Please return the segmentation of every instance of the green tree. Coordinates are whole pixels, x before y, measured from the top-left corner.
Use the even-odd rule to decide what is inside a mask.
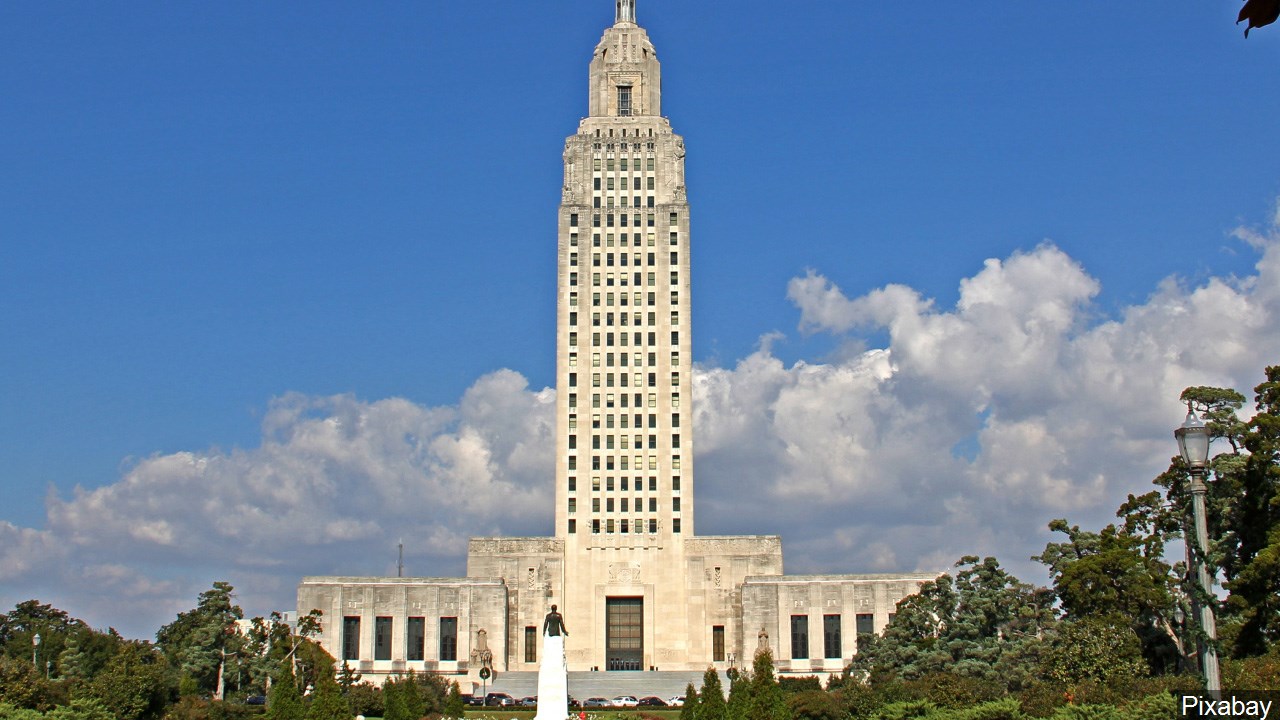
[[[319,675],[317,683],[305,715],[305,720],[351,720],[354,716],[347,700],[343,695],[331,672]]]
[[[446,718],[463,718],[465,711],[465,706],[462,699],[460,688],[457,682],[453,682],[449,684],[449,690],[443,713]]]
[[[196,608],[179,614],[174,622],[164,626],[156,633],[157,641],[173,668],[195,680],[199,689],[212,695],[215,700],[222,700],[225,690],[225,678],[238,670],[238,657],[245,644],[245,637],[239,633],[236,621],[243,618],[243,610],[233,603],[233,587],[228,583],[219,581],[214,583],[211,589],[200,594]]]
[[[1142,654],[1141,644],[1129,621],[1121,617],[1086,617],[1063,622],[1055,629],[1041,659],[1045,677],[1070,688],[1089,682],[1107,684],[1117,679],[1122,680],[1146,676],[1149,671]]]
[[[757,720],[790,720],[791,715],[782,689],[776,679],[772,653],[768,650],[760,650],[754,656],[750,681],[750,695],[747,716]]]
[[[697,690],[693,683],[689,683],[686,688],[685,693],[685,700],[682,706],[680,714],[680,720],[696,720],[696,714],[700,701]]]
[[[1025,584],[1002,569],[994,558],[965,557],[956,564],[959,569],[954,579],[948,573],[922,585],[918,594],[906,597],[898,603],[895,617],[880,637],[860,638],[860,648],[849,668],[852,674],[878,683],[896,679],[916,679],[926,675],[947,672],[1001,682],[1009,689],[1016,689],[1034,681],[1036,672],[1036,649],[1045,630],[1056,622],[1052,592]]]
[[[43,604],[34,599],[19,603],[9,612],[0,618],[0,645],[5,656],[31,661],[35,653],[43,675],[47,673],[53,677],[60,677],[59,661],[68,639],[75,634],[89,630],[87,624],[48,604]],[[37,634],[41,637],[38,647],[33,642]]]
[[[698,699],[696,711],[694,716],[695,720],[727,720],[727,708],[722,686],[718,673],[714,667],[708,667],[704,674],[703,684]]]
[[[1228,531],[1224,544],[1222,565],[1229,594],[1225,602],[1225,610],[1238,626],[1232,650],[1236,657],[1261,655],[1280,640],[1280,366],[1272,366],[1265,369],[1266,380],[1255,388],[1256,414],[1247,424],[1243,445],[1249,454],[1238,474],[1238,483],[1232,489],[1232,501],[1223,515]]]
[[[96,700],[112,711],[117,720],[148,720],[161,716],[168,702],[168,679],[164,659],[149,643],[129,641],[122,644],[117,652],[108,662],[103,670],[81,691],[79,697]]]
[[[282,663],[268,695],[266,716],[268,720],[305,720],[306,710],[292,668],[292,663],[287,661]]]
[[[796,720],[844,720],[847,716],[844,708],[837,698],[831,693],[823,690],[806,690],[795,694],[788,701],[792,717]]]

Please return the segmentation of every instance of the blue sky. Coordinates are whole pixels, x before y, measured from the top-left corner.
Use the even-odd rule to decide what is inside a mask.
[[[426,533],[408,552],[421,575],[462,573],[459,539],[473,533],[550,533],[550,456],[536,447],[553,377],[555,217],[563,140],[586,110],[586,62],[613,12],[610,1],[523,3],[6,3],[0,12],[0,467],[0,532],[11,548],[0,562],[0,601],[54,600],[85,618],[146,636],[215,579],[231,579],[257,614],[285,605],[301,573],[387,572],[397,533]],[[1169,5],[1100,3],[1008,4],[698,3],[646,0],[637,8],[664,65],[663,110],[686,140],[693,243],[694,351],[704,383],[699,422],[699,532],[781,532],[791,570],[941,569],[958,555],[941,534],[910,543],[871,538],[918,537],[917,521],[887,497],[926,493],[930,477],[956,492],[929,522],[957,534],[981,526],[973,549],[1021,564],[1047,540],[1042,528],[1057,513],[1097,523],[1163,468],[1182,384],[1231,384],[1247,393],[1277,356],[1280,321],[1269,293],[1280,149],[1270,128],[1280,109],[1270,70],[1280,59],[1280,32],[1266,27],[1243,39],[1235,1]],[[488,470],[450,475],[468,463],[371,454],[346,470],[281,475],[280,455],[321,453],[295,444],[310,421],[389,414],[455,450],[479,437]],[[292,545],[236,534],[177,510],[242,514],[295,531],[271,503],[329,523],[330,533]],[[866,422],[797,457],[796,429],[850,417],[823,397],[867,409]],[[1105,453],[1081,444],[1075,424],[1116,397],[1126,400],[1104,419],[1126,437]],[[312,506],[235,485],[256,472],[323,498]],[[997,508],[1028,519],[1016,528],[966,511],[988,491],[1029,503]],[[743,483],[780,501],[771,517],[733,507]],[[472,491],[497,503],[516,486],[531,509],[473,507],[450,496]],[[164,468],[181,459],[238,469],[177,482]],[[1041,473],[1011,448],[1037,448],[1034,437],[1068,460]],[[130,602],[106,602],[78,587],[76,576],[108,578]],[[390,483],[359,515],[341,499],[376,482]],[[909,444],[936,443],[937,464],[917,465]],[[922,415],[950,425],[940,437],[918,435]],[[205,505],[215,479],[237,498]],[[496,450],[527,432],[528,455]],[[395,505],[431,486],[413,515]],[[927,363],[914,353],[936,344],[944,352]],[[754,457],[742,447],[776,448],[776,456]],[[1193,317],[1194,334],[1178,330],[1175,318]],[[844,391],[805,385],[831,377]]]

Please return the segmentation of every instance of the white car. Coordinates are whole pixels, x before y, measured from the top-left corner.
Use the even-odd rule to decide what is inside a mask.
[[[682,707],[685,703],[685,696],[673,696],[666,699],[668,706],[678,706]]]
[[[638,707],[638,700],[636,697],[623,695],[612,698],[611,703],[612,707]]]

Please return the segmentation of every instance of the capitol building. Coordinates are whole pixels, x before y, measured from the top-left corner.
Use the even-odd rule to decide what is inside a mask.
[[[934,574],[785,575],[780,536],[705,536],[696,534],[690,265],[692,228],[685,173],[685,144],[662,113],[661,66],[649,35],[636,21],[635,0],[617,0],[614,21],[595,47],[589,67],[588,114],[565,141],[557,248],[555,469],[555,531],[552,537],[482,537],[469,541],[466,578],[304,577],[297,590],[297,612],[323,611],[322,645],[374,683],[410,671],[449,675],[466,689],[497,673],[537,672],[542,620],[553,604],[560,606],[569,634],[564,645],[569,672],[703,671],[749,665],[757,648],[770,647],[779,675],[839,674],[857,651],[858,636],[883,630],[898,603]]]

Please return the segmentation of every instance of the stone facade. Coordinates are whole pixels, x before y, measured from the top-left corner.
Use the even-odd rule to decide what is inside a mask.
[[[535,671],[541,622],[552,604],[559,605],[567,624],[566,657],[569,671],[701,670],[749,663],[755,650],[770,637],[780,672],[839,673],[855,651],[857,632],[882,630],[898,601],[933,575],[784,576],[781,540],[777,536],[699,537],[694,534],[690,264],[690,214],[685,183],[683,140],[661,114],[661,70],[653,44],[635,21],[634,0],[617,0],[615,24],[604,32],[589,64],[589,114],[565,143],[557,254],[557,401],[554,538],[475,538],[469,544],[466,579],[305,578],[298,590],[298,613],[320,608],[328,619],[321,642],[339,659],[348,658],[371,680],[412,669],[476,677],[484,664],[496,671]]]

